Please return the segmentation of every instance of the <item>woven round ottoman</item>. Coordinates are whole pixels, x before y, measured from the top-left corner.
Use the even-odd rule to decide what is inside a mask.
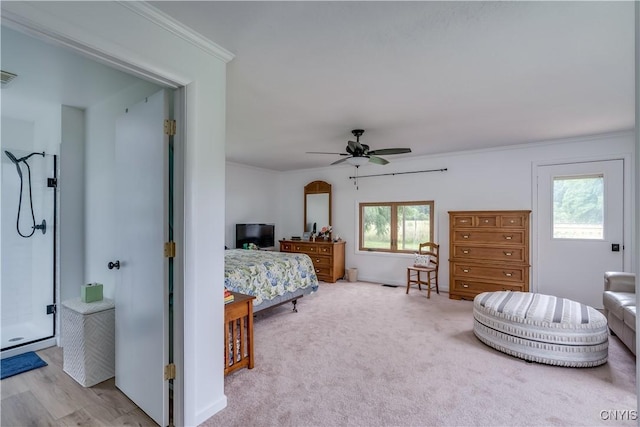
[[[484,343],[504,353],[533,362],[570,367],[593,367],[606,363],[608,355],[608,330],[606,317],[592,307],[567,299],[548,295],[525,292],[500,291],[481,293],[474,298],[474,333]]]

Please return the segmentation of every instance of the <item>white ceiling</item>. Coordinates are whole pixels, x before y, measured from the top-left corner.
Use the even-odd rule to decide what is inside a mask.
[[[187,2],[152,2],[156,7],[237,55],[228,65],[227,110],[227,159],[234,162],[282,171],[326,166],[341,157],[334,155],[311,155],[307,151],[343,152],[354,128],[366,129],[361,141],[374,148],[411,147],[413,156],[508,145],[631,129],[634,125],[634,31],[633,2]],[[2,93],[2,115],[33,115],[33,97],[49,103],[86,107],[135,82],[136,78],[2,27],[2,68],[20,75]],[[407,155],[387,156],[390,161]]]
[[[343,152],[352,128],[366,129],[361,141],[374,148],[411,147],[413,156],[506,145],[632,129],[634,125],[634,21],[633,2],[206,2],[162,2],[151,4],[237,55],[228,65],[227,108],[227,160],[280,171],[326,166],[340,156],[305,154],[309,151]],[[405,155],[388,156],[391,161]]]

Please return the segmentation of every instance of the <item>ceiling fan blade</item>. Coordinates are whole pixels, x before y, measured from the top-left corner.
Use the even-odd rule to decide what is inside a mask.
[[[369,150],[369,154],[374,155],[387,155],[398,154],[411,153],[411,149],[409,148],[389,148],[387,149],[382,149],[370,151]]]
[[[389,163],[390,162],[380,157],[372,156],[370,154],[369,158],[369,162],[376,164],[383,165],[385,165]]]
[[[334,155],[347,156],[350,154],[345,153],[327,152],[306,152],[306,154],[327,154]]]
[[[349,159],[351,157],[347,157],[340,159],[330,164],[333,165],[334,165],[342,163]]]

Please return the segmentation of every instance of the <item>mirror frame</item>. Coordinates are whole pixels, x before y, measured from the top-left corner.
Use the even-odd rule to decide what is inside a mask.
[[[328,213],[329,223],[321,226],[328,225],[332,225],[332,195],[331,184],[324,181],[313,181],[304,187],[304,217],[303,230],[307,231],[306,230],[307,222],[307,195],[312,194],[323,194],[328,193],[329,199]]]

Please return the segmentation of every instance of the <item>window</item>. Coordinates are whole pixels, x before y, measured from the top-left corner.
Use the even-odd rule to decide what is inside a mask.
[[[553,238],[566,239],[604,239],[604,177],[600,175],[592,176],[555,177],[553,181]]]
[[[366,251],[412,253],[417,251],[420,243],[432,241],[434,228],[433,221],[433,215],[434,201],[418,201],[414,202],[394,202],[360,203],[360,217],[359,250]]]

